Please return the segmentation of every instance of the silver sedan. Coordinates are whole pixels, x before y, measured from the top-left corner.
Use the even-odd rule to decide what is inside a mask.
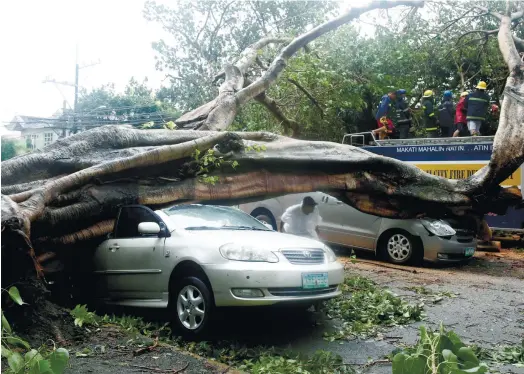
[[[177,206],[155,211],[143,206],[136,205],[121,208],[113,233],[95,250],[95,274],[97,278],[97,299],[104,304],[156,308],[169,308],[173,326],[181,335],[191,338],[199,336],[206,330],[215,308],[229,306],[257,306],[279,304],[292,305],[296,303],[310,305],[318,301],[333,298],[340,294],[339,284],[343,282],[343,268],[330,248],[319,241],[275,232],[259,221],[238,209],[218,206],[194,205]]]

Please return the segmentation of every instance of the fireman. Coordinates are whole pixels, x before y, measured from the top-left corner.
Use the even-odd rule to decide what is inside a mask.
[[[454,121],[455,110],[454,105],[452,100],[453,96],[451,91],[447,90],[444,93],[442,103],[438,106],[439,116],[439,120],[441,133],[441,137],[450,137],[452,134],[452,129]]]
[[[467,96],[465,102],[465,107],[467,110],[467,122],[468,128],[472,136],[476,136],[479,135],[482,122],[486,120],[486,116],[489,106],[490,102],[490,98],[486,91],[487,87],[486,82],[480,81],[476,87],[476,90]]]
[[[434,110],[434,94],[432,90],[425,90],[423,96],[422,106],[423,112],[423,121],[426,132],[426,136],[429,138],[437,138],[439,135],[437,120]]]
[[[409,137],[409,133],[411,126],[411,110],[406,99],[406,89],[399,89],[397,92],[396,110],[397,120],[397,125],[400,139],[406,139]]]

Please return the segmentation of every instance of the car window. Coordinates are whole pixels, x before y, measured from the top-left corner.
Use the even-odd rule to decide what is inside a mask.
[[[128,238],[139,237],[141,236],[138,231],[138,225],[142,222],[155,222],[159,223],[158,218],[150,211],[142,207],[122,207],[120,213],[117,224],[114,237],[117,238]]]
[[[237,209],[229,207],[198,205],[186,205],[182,206],[176,206],[162,210],[169,216],[169,221],[179,228],[189,230],[207,230],[211,229],[222,230],[260,230],[269,231],[269,229],[257,220],[249,215]]]

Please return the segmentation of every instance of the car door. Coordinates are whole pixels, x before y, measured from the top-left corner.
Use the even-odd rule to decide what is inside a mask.
[[[322,223],[319,229],[321,237],[328,242],[365,249],[374,250],[376,240],[380,226],[381,218],[371,215],[363,213],[334,197],[324,193],[320,193],[322,195],[318,201],[320,214],[322,218]]]
[[[164,246],[166,238],[155,234],[139,234],[138,225],[143,222],[156,222],[162,227],[166,227],[163,221],[150,209],[142,206],[128,206],[121,208],[113,234],[97,248],[95,255],[95,273],[99,278],[100,283],[99,292],[103,292],[111,299],[117,300],[128,299],[161,299],[162,286],[161,281],[161,265],[164,260]]]

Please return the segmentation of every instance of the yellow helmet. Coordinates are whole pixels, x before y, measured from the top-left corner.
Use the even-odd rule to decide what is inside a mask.
[[[460,94],[461,97],[465,97],[465,96],[469,95],[469,92],[465,91]]]
[[[487,89],[487,85],[486,82],[482,81],[480,81],[476,87],[478,89],[486,90]]]
[[[433,95],[433,91],[431,90],[425,90],[423,96],[425,98],[434,96]]]

